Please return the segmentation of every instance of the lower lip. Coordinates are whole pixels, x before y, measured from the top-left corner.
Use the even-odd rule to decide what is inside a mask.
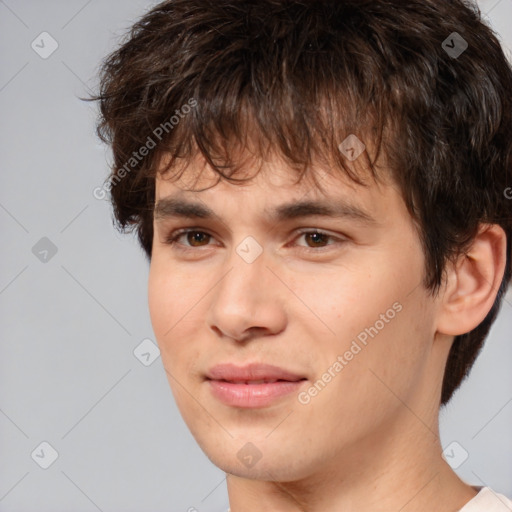
[[[233,383],[224,381],[212,380],[208,380],[213,395],[224,404],[237,407],[252,408],[264,407],[270,404],[279,398],[293,393],[297,393],[299,388],[304,384],[305,380],[293,382],[287,381],[277,381],[273,383],[248,384],[242,383]]]

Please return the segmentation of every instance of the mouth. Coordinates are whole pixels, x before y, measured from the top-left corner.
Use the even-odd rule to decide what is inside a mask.
[[[214,398],[224,404],[232,407],[247,408],[263,408],[279,401],[283,401],[299,391],[307,380],[305,376],[290,370],[269,364],[252,362],[243,366],[238,366],[231,363],[219,364],[210,368],[205,377],[205,381],[208,385],[209,391]]]
[[[305,380],[308,380],[304,378],[295,380],[277,379],[270,379],[248,380],[238,380],[216,379],[211,379],[207,378],[207,380],[214,380],[218,382],[224,382],[232,384],[237,384],[241,385],[243,384],[248,385],[271,384],[278,382],[297,382]]]
[[[287,401],[292,397],[297,396],[307,379],[302,378],[294,381],[279,379],[237,380],[238,381],[207,379],[209,390],[212,396],[218,401],[228,406],[245,409],[255,409],[264,408],[279,402]]]
[[[251,363],[244,366],[238,366],[232,363],[225,363],[216,365],[209,369],[205,376],[209,380],[224,381],[234,383],[269,383],[283,381],[294,382],[305,379],[305,375],[300,374],[274,365],[262,363]]]

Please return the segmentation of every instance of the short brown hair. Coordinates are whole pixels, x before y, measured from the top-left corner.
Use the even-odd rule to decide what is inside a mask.
[[[377,155],[382,146],[423,244],[426,262],[424,286],[434,293],[440,288],[446,263],[468,249],[481,223],[498,223],[507,234],[507,260],[505,273],[494,304],[483,322],[471,332],[455,337],[445,371],[441,401],[445,405],[469,371],[496,316],[511,276],[512,200],[506,197],[512,183],[512,70],[493,31],[483,22],[477,5],[458,0],[168,0],[154,7],[133,26],[122,45],[105,59],[100,76],[99,104],[101,112],[98,135],[113,148],[113,165],[108,184],[117,224],[121,229],[136,228],[141,246],[151,259],[155,178],[162,154],[171,155],[168,172],[177,158],[189,159],[200,153],[222,178],[237,182],[233,147],[246,145],[249,129],[262,155],[266,147],[275,151],[304,175],[313,162],[330,160],[357,182],[338,146],[350,134],[377,141]]]

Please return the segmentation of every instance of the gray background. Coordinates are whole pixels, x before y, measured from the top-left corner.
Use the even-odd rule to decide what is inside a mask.
[[[174,403],[160,357],[147,367],[133,353],[143,339],[154,339],[147,309],[147,263],[133,236],[120,234],[113,228],[109,203],[93,198],[93,188],[101,186],[108,172],[108,153],[94,135],[95,106],[77,100],[93,86],[100,59],[110,51],[126,28],[155,3],[144,0],[31,0],[0,0],[0,156],[1,160],[0,221],[2,236],[2,265],[0,271],[1,342],[0,373],[0,511],[40,512],[149,511],[223,511],[228,505],[224,472],[212,465],[193,440]],[[512,496],[512,343],[512,295],[511,291],[471,376],[441,416],[442,442],[462,478],[475,485],[489,485],[498,491]],[[479,2],[502,39],[508,53],[512,47],[512,0],[490,0]],[[39,52],[49,52],[52,43],[47,36],[38,36],[46,30],[58,44],[57,50],[44,60],[30,45],[34,40]],[[46,470],[39,466],[51,463],[51,450],[41,442],[48,442],[59,455]],[[50,244],[48,238],[58,251],[53,255]]]

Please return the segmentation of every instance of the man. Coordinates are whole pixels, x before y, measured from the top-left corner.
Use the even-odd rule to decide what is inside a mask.
[[[511,277],[512,237],[512,104],[512,71],[492,31],[481,22],[477,8],[457,0],[400,1],[396,0],[216,0],[172,0],[157,5],[132,27],[129,39],[105,61],[101,76],[99,133],[112,147],[115,162],[108,186],[120,228],[134,227],[150,261],[149,304],[151,319],[171,388],[185,422],[209,459],[226,473],[231,512],[284,511],[511,511],[512,504],[505,496],[464,483],[443,459],[438,426],[439,406],[446,404],[469,371],[496,316]]]

